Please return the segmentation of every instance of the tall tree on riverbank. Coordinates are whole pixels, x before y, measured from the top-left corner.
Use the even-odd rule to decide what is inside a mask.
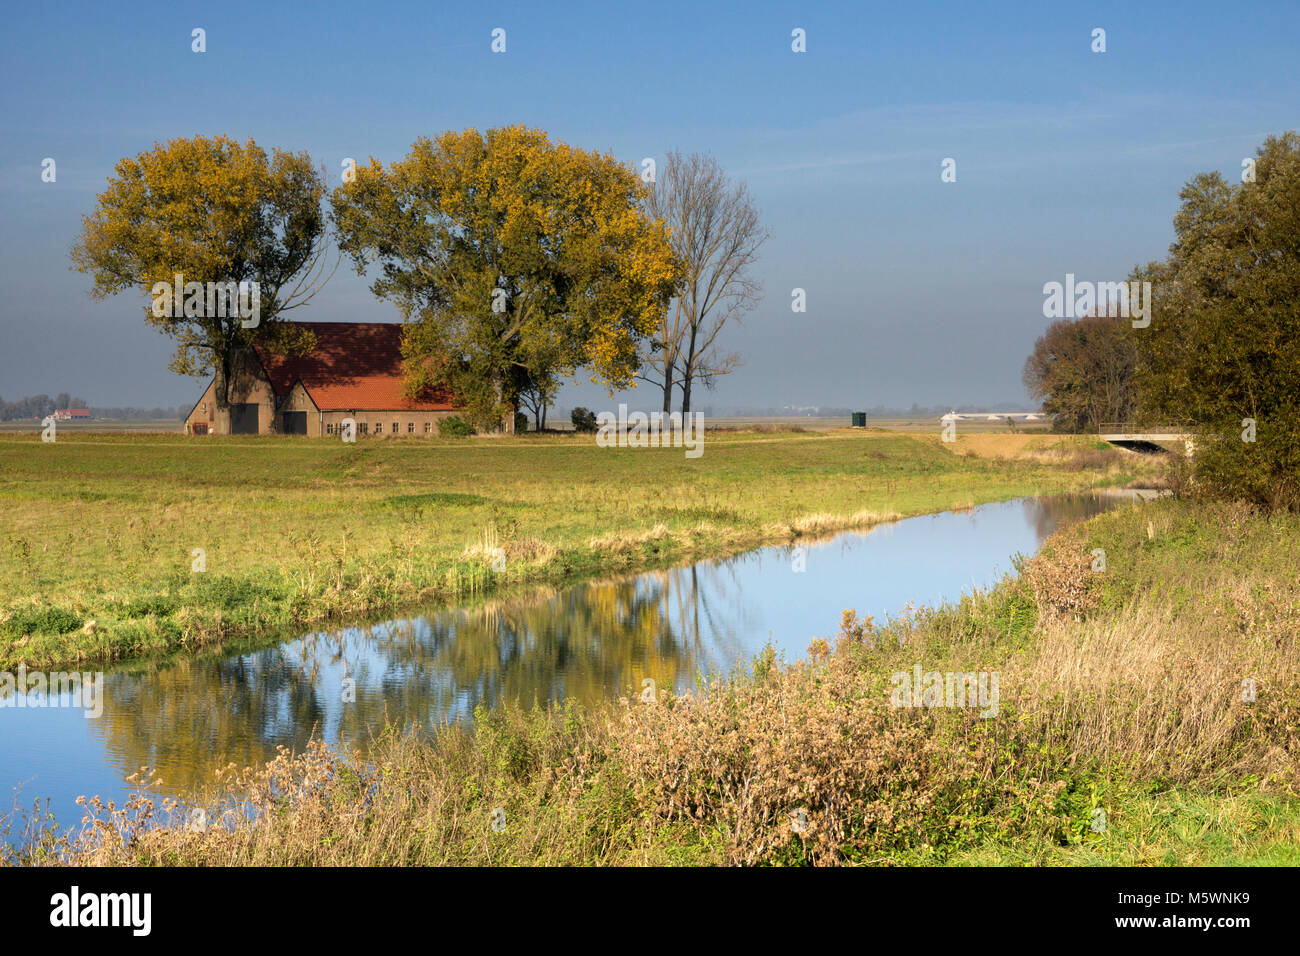
[[[633,170],[613,158],[551,141],[543,131],[516,126],[480,132],[472,129],[417,140],[407,158],[386,167],[374,160],[336,190],[331,201],[342,249],[361,271],[378,262],[382,275],[371,285],[374,293],[395,303],[409,322],[404,343],[409,388],[414,393],[430,385],[449,385],[479,426],[496,426],[522,390],[584,368],[612,390],[629,386],[638,370],[642,343],[655,329],[675,285],[676,267],[665,229],[643,211],[644,188]]]
[[[204,298],[203,306],[160,315],[149,303],[145,307],[145,321],[178,341],[171,369],[181,374],[204,376],[215,372],[218,413],[228,413],[228,384],[255,340],[279,352],[300,354],[314,345],[311,336],[279,317],[309,300],[328,280],[323,208],[324,180],[307,155],[273,150],[270,156],[251,139],[244,145],[224,136],[175,139],[119,162],[92,215],[83,218],[81,234],[71,253],[74,267],[95,279],[90,296],[101,299],[133,287],[148,296],[159,282],[171,288],[178,273],[184,283],[258,284],[258,323],[254,325],[229,307],[216,308]]]
[[[1133,331],[1138,356],[1137,381],[1146,415],[1190,422],[1197,433],[1195,468],[1199,486],[1207,493],[1273,506],[1300,507],[1300,136],[1292,131],[1266,139],[1254,158],[1243,163],[1242,182],[1230,183],[1218,172],[1197,174],[1180,191],[1182,203],[1174,219],[1175,239],[1168,258],[1136,271],[1136,277],[1153,282],[1154,306],[1150,327]]]
[[[1136,355],[1128,319],[1111,310],[1112,314],[1093,314],[1077,320],[1062,319],[1052,323],[1036,343],[1024,366],[1023,381],[1031,396],[1042,403],[1043,411],[1050,416],[1056,430],[1071,432],[1097,431],[1104,422],[1130,422],[1137,405],[1133,374]]]
[[[645,202],[651,217],[663,220],[671,231],[673,250],[682,267],[674,300],[661,319],[650,350],[645,353],[641,379],[662,390],[664,412],[670,412],[674,385],[682,391],[681,411],[690,412],[693,385],[700,383],[711,389],[717,378],[741,364],[738,353],[725,351],[719,339],[724,329],[734,324],[761,299],[762,286],[750,271],[767,236],[745,184],[731,182],[714,157],[695,154],[687,157],[669,151]]]

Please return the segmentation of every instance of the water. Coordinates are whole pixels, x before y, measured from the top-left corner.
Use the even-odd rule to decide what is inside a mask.
[[[685,690],[701,671],[727,671],[749,662],[769,641],[789,659],[803,656],[811,638],[834,635],[846,607],[882,622],[914,605],[937,605],[1001,580],[1016,554],[1031,554],[1059,524],[1105,511],[1124,496],[1113,494],[1027,499],[908,519],[803,545],[802,557],[793,547],[768,547],[731,558],[458,609],[438,609],[421,616],[303,636],[262,650],[110,671],[102,681],[103,715],[87,720],[83,709],[0,706],[0,813],[47,797],[61,825],[80,822],[79,794],[122,801],[127,776],[148,765],[162,777],[160,792],[181,797],[211,783],[217,766],[260,764],[281,745],[300,750],[314,733],[336,743],[361,745],[388,720],[434,726],[508,699],[529,703],[573,697],[586,702],[638,693],[644,679]]]

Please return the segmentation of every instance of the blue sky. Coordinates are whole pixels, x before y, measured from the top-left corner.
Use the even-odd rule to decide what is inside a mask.
[[[343,157],[399,159],[418,135],[525,122],[568,142],[634,162],[673,149],[708,152],[749,185],[771,234],[758,269],[767,297],[727,341],[746,361],[698,404],[875,406],[1024,400],[1019,370],[1045,320],[1042,286],[1071,272],[1081,279],[1122,280],[1132,266],[1166,254],[1179,186],[1195,172],[1217,168],[1233,178],[1266,135],[1300,126],[1300,5],[1293,3],[1206,4],[520,3],[154,3],[11,5],[0,45],[0,278],[0,396],[69,391],[102,405],[192,403],[201,385],[167,371],[172,344],[145,325],[136,296],[91,301],[88,278],[69,270],[68,249],[116,161],[174,136],[223,134],[311,154],[337,180]],[[366,281],[343,270],[295,319],[396,320],[394,308],[370,295]],[[580,383],[565,390],[559,404],[612,407],[602,388]],[[506,54],[489,50],[494,27],[507,30]],[[207,53],[190,52],[194,27],[206,29]],[[807,313],[789,309],[794,287],[807,290]],[[939,180],[944,157],[957,160],[957,182]],[[40,181],[45,156],[57,160],[57,182]],[[1106,53],[1091,52],[1091,31],[1106,29]],[[806,30],[807,53],[792,53],[790,33]],[[645,390],[615,399],[657,406]]]

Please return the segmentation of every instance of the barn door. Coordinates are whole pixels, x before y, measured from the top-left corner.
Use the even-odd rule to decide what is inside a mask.
[[[307,415],[307,411],[287,411],[282,413],[283,429],[283,433],[289,435],[306,435]]]
[[[232,403],[230,407],[231,435],[259,434],[259,420],[258,405],[254,403]]]

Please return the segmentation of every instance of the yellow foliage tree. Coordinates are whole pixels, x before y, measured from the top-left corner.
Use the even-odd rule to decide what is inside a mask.
[[[332,210],[340,246],[362,273],[374,263],[382,270],[371,290],[396,304],[409,323],[404,345],[411,394],[436,384],[452,388],[478,425],[496,425],[522,391],[585,367],[610,390],[631,385],[639,364],[638,346],[653,333],[671,297],[678,270],[664,225],[643,213],[644,189],[633,170],[610,156],[552,142],[543,131],[515,126],[480,132],[473,129],[417,140],[407,158],[386,167],[373,159],[333,193]]]
[[[270,156],[251,139],[242,145],[227,136],[179,138],[120,161],[92,216],[84,217],[80,236],[71,253],[75,269],[93,276],[92,298],[104,298],[135,286],[152,299],[145,307],[145,320],[178,342],[171,368],[181,374],[201,376],[216,372],[218,410],[228,409],[227,385],[255,340],[281,352],[301,353],[315,345],[310,335],[278,317],[309,299],[325,282],[324,183],[307,155],[274,150]],[[209,283],[231,288],[257,289],[257,319],[249,319],[229,302],[206,292]],[[183,308],[156,308],[162,287],[174,288],[178,274],[184,283],[198,282],[205,290],[200,298],[187,298]]]

